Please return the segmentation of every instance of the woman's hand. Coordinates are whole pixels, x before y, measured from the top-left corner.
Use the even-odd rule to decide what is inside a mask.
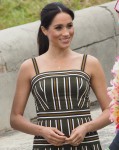
[[[55,146],[60,146],[64,143],[65,143],[66,136],[60,131],[56,128],[50,127],[43,127],[43,128],[40,135],[46,139],[48,143],[49,143]]]
[[[79,126],[73,130],[72,131],[72,132],[69,138],[68,139],[67,137],[65,142],[68,144],[70,144],[74,146],[78,146],[84,139],[85,136],[87,132],[86,127],[83,125],[81,125]]]

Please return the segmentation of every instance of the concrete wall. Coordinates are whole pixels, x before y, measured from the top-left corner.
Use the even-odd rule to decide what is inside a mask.
[[[118,47],[119,39],[118,34],[119,36],[119,25],[117,25],[117,15],[114,10],[115,0],[114,2],[108,3],[103,5],[92,7],[75,12],[76,16],[74,22],[75,31],[75,35],[71,46],[73,50],[81,53],[85,53],[90,54],[98,58],[102,65],[104,69],[106,76],[108,85],[111,77],[110,71],[114,63],[116,55],[119,55]],[[37,55],[37,42],[36,44],[37,33],[40,23],[39,21],[24,25],[3,30],[0,31],[0,131],[4,130],[5,131],[10,129],[9,121],[9,117],[14,94],[15,90],[15,85],[17,77],[17,73],[19,68],[21,64],[25,59],[33,57]],[[34,100],[31,94],[29,100],[27,104],[27,108],[25,112],[25,116],[29,119],[33,118],[36,114],[35,113],[35,109]],[[91,100],[92,101],[96,100],[92,93]]]

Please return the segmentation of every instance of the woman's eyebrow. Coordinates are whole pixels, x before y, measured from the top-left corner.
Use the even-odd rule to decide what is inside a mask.
[[[63,24],[59,24],[61,23],[54,25],[54,27],[57,26],[63,26]],[[69,24],[73,24],[73,22],[69,22],[68,24],[67,22],[67,26]]]

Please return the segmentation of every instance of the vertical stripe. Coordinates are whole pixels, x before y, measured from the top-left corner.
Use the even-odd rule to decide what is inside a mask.
[[[43,120],[41,120],[40,123],[41,127],[43,124]]]
[[[97,150],[100,150],[99,147],[98,143],[97,146]]]
[[[55,120],[55,126],[58,130],[57,120]]]
[[[54,96],[54,92],[53,89],[54,91],[53,86],[53,79],[51,77],[51,83],[52,93],[53,103],[55,111],[56,109],[56,105]]]
[[[71,95],[71,86],[70,77],[68,77],[69,89],[69,97],[71,108],[72,110],[73,108],[73,107]]]
[[[51,122],[51,120],[49,120],[49,127],[52,127]]]
[[[43,80],[44,87],[43,85],[44,89],[44,95],[46,102],[47,102],[46,89],[45,85],[46,87],[45,82],[45,80]]]
[[[61,109],[61,105],[60,100],[58,87],[59,83],[58,82],[58,78],[56,78],[56,85],[57,89],[56,87],[57,91],[57,96],[59,107],[60,111]]]
[[[86,147],[82,146],[83,150],[85,150],[85,148]]]
[[[57,89],[56,84],[56,78],[53,78],[53,88],[54,98],[56,106],[56,110],[59,110],[59,106],[57,96],[57,92],[56,87]]]
[[[78,84],[80,85],[79,88],[79,93],[78,102],[78,106],[79,106],[82,99],[80,98],[81,94],[80,91],[82,87],[83,84],[82,79],[83,78],[79,79],[78,77]]]
[[[76,146],[75,149],[76,150],[78,150]]]
[[[79,118],[78,117],[77,120],[79,126],[80,124]]]
[[[73,128],[72,123],[72,119],[69,119],[70,129],[70,134],[72,132]]]
[[[78,77],[76,77],[77,89],[77,99],[78,101],[79,93],[79,82]]]
[[[68,109],[68,105],[66,97],[66,86],[65,88],[66,84],[66,80],[64,76],[64,94],[66,106],[66,109]]]
[[[66,77],[66,96],[68,105],[68,109],[71,109],[71,104],[69,98],[69,88],[68,77]]]
[[[74,123],[74,119],[72,119],[72,128],[74,129],[75,128]]]
[[[63,134],[63,126],[61,118],[60,121],[61,131]]]
[[[67,122],[69,135],[71,134],[70,127],[69,119],[67,119]]]
[[[45,127],[47,127],[47,120],[45,120]]]
[[[93,149],[96,150],[95,145],[93,145]]]

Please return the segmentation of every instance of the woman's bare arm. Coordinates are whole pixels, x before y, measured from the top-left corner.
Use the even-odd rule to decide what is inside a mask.
[[[111,123],[109,119],[109,105],[110,101],[107,95],[107,87],[105,75],[103,70],[102,67],[97,59],[93,57],[92,57],[88,59],[91,59],[92,63],[91,62],[92,66],[91,68],[92,68],[91,82],[91,86],[96,96],[102,110],[102,112],[97,118],[92,121],[88,123],[86,123],[87,128],[88,132],[97,130],[102,128]]]
[[[16,89],[13,102],[11,114],[10,118],[10,122],[11,126],[15,129],[26,133],[35,135],[39,135],[40,131],[43,128],[34,124],[29,121],[23,116],[24,112],[29,96],[31,88],[30,82],[31,78],[30,76],[31,74],[31,68],[32,64],[30,64],[31,62],[31,60],[28,60],[24,62],[21,66],[19,71],[16,85]]]

